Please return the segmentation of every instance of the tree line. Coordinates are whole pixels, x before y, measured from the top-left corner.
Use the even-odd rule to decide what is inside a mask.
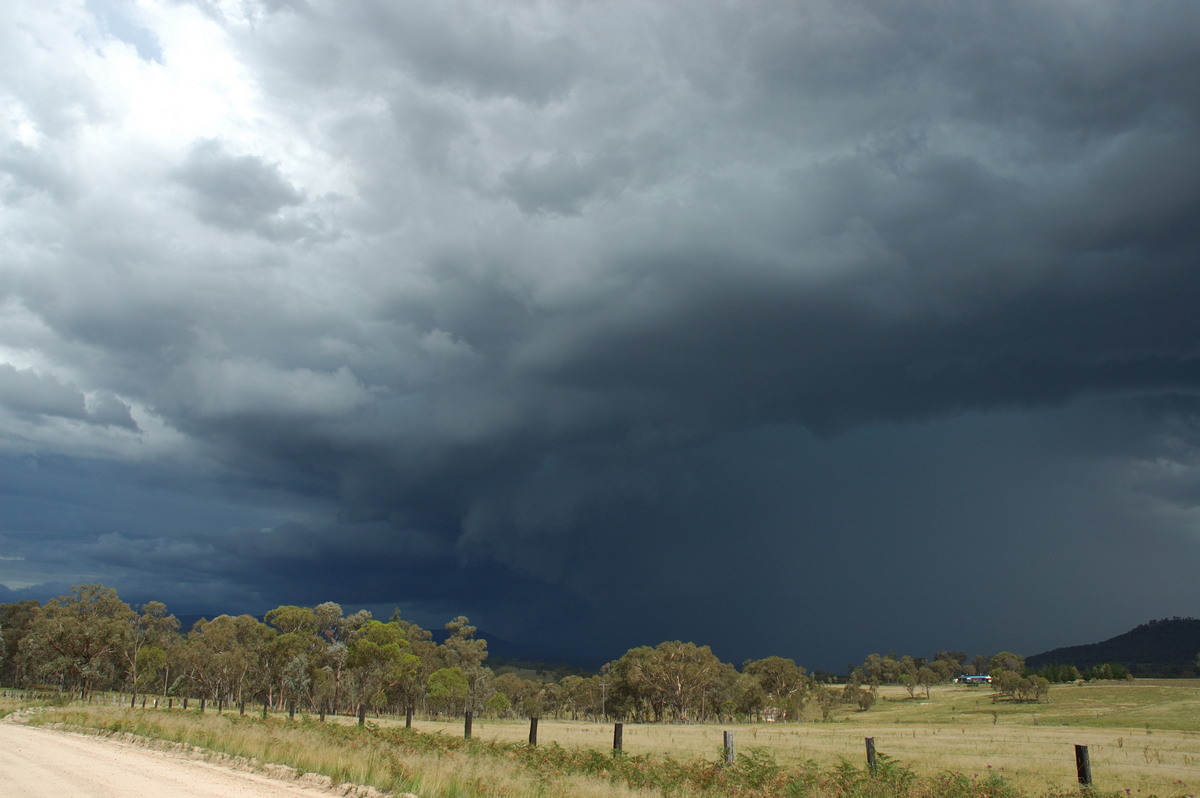
[[[940,652],[932,659],[872,654],[839,685],[780,656],[745,661],[740,669],[719,659],[709,647],[675,640],[633,648],[592,675],[575,673],[556,679],[536,672],[489,668],[487,643],[463,615],[446,623],[444,641],[436,643],[432,632],[401,618],[398,610],[385,622],[362,610],[348,614],[334,601],[307,607],[281,604],[262,617],[224,615],[198,621],[186,632],[161,601],[132,608],[111,588],[91,583],[45,602],[0,603],[0,684],[16,687],[48,686],[86,698],[97,691],[198,699],[230,706],[249,703],[327,713],[365,711],[454,716],[467,711],[499,717],[543,717],[654,722],[695,722],[749,720],[796,721],[806,713],[826,719],[840,706],[869,711],[882,684],[903,684],[910,696],[965,673],[991,673],[996,691],[1017,700],[1041,700],[1050,686],[1046,677],[1024,673],[1024,659],[1008,652],[968,661],[963,652]]]

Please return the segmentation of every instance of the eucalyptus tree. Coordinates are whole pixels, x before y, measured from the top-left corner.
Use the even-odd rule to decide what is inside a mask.
[[[123,652],[124,662],[132,692],[136,694],[141,690],[157,686],[160,673],[164,677],[164,686],[169,678],[167,650],[177,642],[180,623],[175,616],[167,613],[165,603],[152,601],[141,606],[139,612],[130,620],[130,630]]]
[[[25,683],[27,658],[20,653],[20,644],[35,617],[42,610],[40,602],[31,599],[8,604],[0,604],[0,624],[4,629],[4,642],[0,649],[0,685],[21,686]]]
[[[629,650],[623,657],[610,665],[608,674],[616,683],[618,697],[626,702],[627,707],[644,712],[647,707],[653,712],[656,722],[665,719],[667,709],[673,710],[674,720],[689,721],[696,714],[705,712],[703,699],[712,693],[715,683],[720,681],[727,669],[708,647],[677,641],[666,641],[653,648],[645,646]]]
[[[760,685],[764,698],[763,703],[766,709],[770,709],[778,720],[794,720],[798,719],[803,706],[811,691],[812,685],[805,669],[797,664],[791,659],[778,656],[771,656],[758,660],[748,660],[743,665],[743,673],[753,678]]]
[[[97,687],[115,687],[135,614],[128,604],[120,600],[115,590],[96,584],[74,586],[68,595],[50,599],[34,617],[19,647],[30,664],[33,675],[40,679],[56,682],[66,689],[77,689],[87,696]]]
[[[475,637],[477,630],[465,616],[458,616],[446,624],[445,628],[450,634],[439,648],[439,657],[444,667],[458,667],[468,682],[467,709],[476,710],[482,709],[486,700],[490,695],[491,671],[483,665],[488,656],[487,640]]]
[[[411,647],[398,623],[371,620],[362,627],[349,645],[345,667],[347,692],[359,707],[369,704],[378,704],[388,701],[388,693],[414,675],[419,667],[419,659],[409,651]]]
[[[262,658],[264,649],[278,632],[250,616],[244,614],[236,617],[221,615],[211,620],[199,620],[189,633],[181,658],[182,675],[199,694],[215,700],[227,699],[232,703],[238,703],[252,696],[264,694],[270,696],[270,681],[265,679]]]

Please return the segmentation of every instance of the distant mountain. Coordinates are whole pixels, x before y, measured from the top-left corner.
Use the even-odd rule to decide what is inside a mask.
[[[1196,659],[1200,651],[1200,618],[1176,618],[1153,620],[1116,637],[1097,643],[1059,648],[1026,658],[1027,667],[1034,669],[1051,664],[1071,664],[1081,669],[1106,663],[1120,663],[1138,676],[1184,677],[1197,675],[1198,669]]]

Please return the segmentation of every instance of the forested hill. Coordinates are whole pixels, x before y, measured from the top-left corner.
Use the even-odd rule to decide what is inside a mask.
[[[1120,663],[1137,676],[1193,676],[1197,674],[1197,657],[1200,653],[1200,619],[1175,617],[1168,619],[1154,620],[1139,626],[1128,632],[1098,643],[1059,648],[1027,658],[1027,666],[1034,669],[1051,664],[1071,664],[1081,669],[1106,663]]]

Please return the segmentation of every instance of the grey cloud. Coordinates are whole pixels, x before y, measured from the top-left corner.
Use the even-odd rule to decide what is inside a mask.
[[[57,417],[104,425],[137,429],[128,404],[110,393],[100,393],[89,399],[76,387],[35,371],[18,369],[8,364],[0,364],[0,405],[21,415],[39,417]]]
[[[410,66],[422,79],[454,88],[459,87],[478,96],[512,96],[529,102],[542,103],[549,101],[569,85],[580,54],[566,36],[537,29],[527,10],[514,7],[501,8],[485,3],[462,2],[435,11],[420,3],[370,4],[361,13],[361,19],[378,39],[377,46]]]
[[[284,209],[301,205],[305,197],[283,178],[277,165],[267,163],[254,155],[229,155],[220,141],[204,140],[196,143],[185,162],[178,171],[178,179],[194,193],[197,215],[204,221],[226,230],[253,230],[269,238],[294,238],[303,227],[278,217]]]
[[[3,193],[8,203],[14,203],[36,192],[44,192],[57,202],[67,201],[74,196],[76,187],[68,171],[56,161],[52,153],[32,148],[18,142],[9,142],[0,149],[0,172],[8,174],[7,186]]]

